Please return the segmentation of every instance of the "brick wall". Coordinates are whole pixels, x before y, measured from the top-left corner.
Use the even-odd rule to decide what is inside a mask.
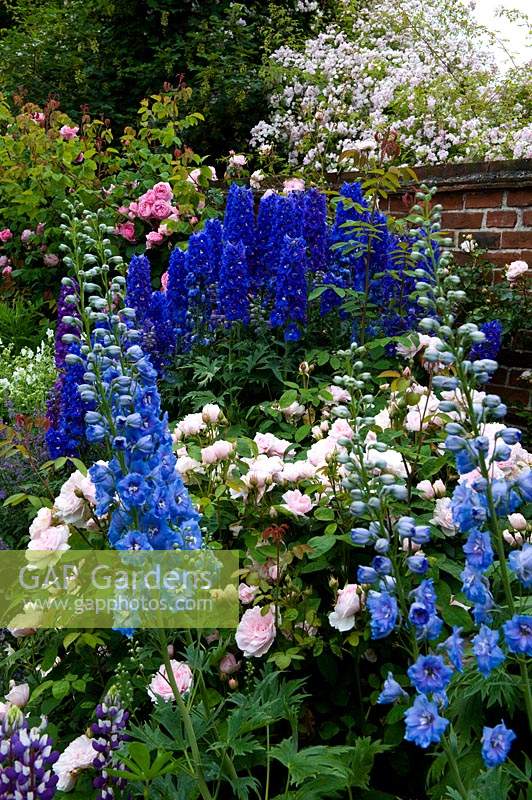
[[[482,248],[487,250],[487,257],[495,265],[494,280],[499,278],[505,265],[515,260],[525,260],[532,269],[532,160],[449,165],[416,169],[420,181],[439,187],[435,200],[443,206],[443,226],[454,240],[457,261],[467,257],[459,248],[464,238],[471,234]],[[501,365],[490,388],[502,396],[514,409],[525,408],[532,409],[532,385],[522,377],[523,372],[532,368],[532,320],[523,320],[523,330],[516,336],[511,349],[502,350],[499,359]],[[407,213],[409,201],[408,188],[406,196],[391,196],[383,210],[399,216]]]

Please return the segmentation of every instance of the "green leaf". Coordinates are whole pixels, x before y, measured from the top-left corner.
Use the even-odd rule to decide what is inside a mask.
[[[331,535],[324,535],[320,536],[316,536],[311,538],[307,543],[312,549],[312,553],[307,557],[312,560],[314,560],[322,556],[334,546],[336,542],[336,537]]]
[[[332,508],[328,507],[320,506],[315,511],[313,515],[315,519],[322,521],[330,521],[334,520],[334,512]]]
[[[279,400],[279,407],[282,409],[289,407],[293,403],[297,401],[298,397],[298,393],[296,389],[291,389],[284,392]]]

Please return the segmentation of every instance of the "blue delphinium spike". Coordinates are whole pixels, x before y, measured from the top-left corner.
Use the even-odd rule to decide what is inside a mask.
[[[242,242],[234,243],[226,242],[224,246],[218,289],[218,312],[228,323],[237,322],[249,323],[250,316],[249,305],[249,295],[250,281],[245,248]]]
[[[254,273],[256,261],[255,250],[256,237],[253,194],[251,189],[232,183],[228,193],[223,224],[223,241],[234,243],[241,241],[245,247],[248,264],[251,272]]]
[[[305,243],[302,238],[292,239],[285,235],[281,251],[275,289],[275,297],[274,306],[270,316],[271,326],[284,328],[284,341],[296,341],[301,337],[302,329],[306,323],[307,303],[307,285],[306,281],[307,261]]]
[[[127,291],[126,296],[126,304],[137,312],[137,320],[140,322],[148,310],[152,292],[151,279],[151,265],[146,255],[140,256],[133,256],[130,262],[127,273],[126,282]]]
[[[176,327],[178,334],[183,334],[188,305],[188,293],[185,285],[187,272],[186,259],[186,252],[176,247],[171,253],[169,258],[167,296],[169,316],[172,324]]]
[[[325,272],[328,260],[327,209],[325,194],[312,187],[303,194],[303,235],[309,252],[309,268],[312,274]]]

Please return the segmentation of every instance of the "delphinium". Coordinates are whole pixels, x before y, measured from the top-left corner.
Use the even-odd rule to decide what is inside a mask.
[[[110,690],[96,709],[96,720],[91,726],[92,737],[91,742],[93,748],[96,752],[93,762],[93,766],[97,773],[93,780],[93,786],[96,790],[96,800],[114,800],[116,789],[120,790],[125,786],[125,781],[109,774],[109,768],[120,769],[113,761],[114,754],[128,737],[125,729],[129,718],[129,712],[122,707],[120,697],[116,691]]]
[[[53,743],[46,731],[46,720],[43,716],[40,726],[30,727],[23,713],[16,705],[12,705],[6,711],[0,726],[0,800],[51,800],[55,796],[58,778],[52,767],[59,757],[59,752],[53,750]]]
[[[219,276],[218,249],[218,243],[209,236],[207,231],[203,230],[190,236],[186,258],[186,269],[185,286],[187,293],[187,315],[186,328],[191,343],[203,340],[207,341],[214,323],[213,316],[216,312],[216,289]]]
[[[329,258],[329,248],[327,222],[327,203],[325,194],[314,187],[304,192],[302,205],[303,211],[303,227],[302,234],[308,248],[309,264],[309,270],[314,275],[323,274],[326,270]]]
[[[62,456],[79,456],[81,447],[85,442],[84,418],[86,413],[92,406],[92,401],[82,401],[79,392],[79,386],[82,382],[85,369],[84,361],[80,354],[80,345],[73,341],[69,346],[62,375],[59,381],[59,412],[55,420],[50,420],[50,424],[46,433],[46,440],[50,457],[55,458]],[[75,360],[68,360],[68,354],[75,356]],[[65,334],[69,337],[74,334]]]
[[[176,461],[166,415],[162,413],[156,382],[157,373],[141,345],[142,333],[134,327],[135,311],[123,303],[125,279],[120,273],[122,258],[112,254],[105,223],[98,220],[103,216],[84,212],[80,220],[74,213],[62,229],[71,242],[62,246],[65,255],[64,262],[73,271],[80,288],[79,295],[69,295],[66,300],[77,306],[81,317],[79,339],[81,355],[69,354],[66,362],[76,364],[85,359],[84,381],[79,388],[82,401],[95,403],[95,409],[85,415],[87,440],[105,448],[109,460],[91,466],[90,474],[96,488],[96,515],[110,514],[109,544],[118,549],[194,549],[200,546],[202,539],[196,512],[175,468]]]
[[[503,326],[499,320],[493,320],[480,325],[480,330],[485,336],[484,341],[474,344],[469,354],[469,360],[475,360],[485,358],[496,359],[502,344]]]
[[[223,223],[223,240],[234,244],[241,241],[244,246],[250,274],[255,277],[256,267],[256,231],[253,194],[251,189],[232,183],[228,192]]]
[[[292,239],[287,235],[283,241],[275,287],[275,297],[270,319],[272,326],[282,328],[285,341],[297,341],[301,336],[306,322],[307,308],[307,284],[306,280],[307,262],[305,243],[302,238]]]
[[[527,658],[532,654],[532,618],[526,611],[525,591],[531,587],[531,546],[526,542],[507,557],[504,530],[505,520],[532,499],[532,470],[511,459],[512,447],[519,446],[520,432],[501,423],[507,411],[499,396],[482,391],[498,365],[490,358],[468,359],[471,348],[485,341],[485,334],[471,323],[455,327],[456,306],[464,297],[458,276],[451,270],[450,241],[440,235],[440,208],[430,209],[433,192],[423,188],[413,212],[424,222],[425,234],[415,242],[412,255],[416,263],[417,302],[431,314],[420,321],[420,329],[435,336],[423,356],[428,362],[440,365],[439,374],[432,376],[433,389],[441,394],[439,412],[445,417],[447,438],[440,446],[455,458],[459,480],[451,498],[452,520],[461,535],[464,564],[459,573],[468,614],[463,625],[446,632],[441,614],[449,600],[437,596],[438,558],[424,551],[431,549],[431,527],[411,514],[407,459],[404,471],[387,468],[388,441],[375,431],[376,406],[371,374],[364,370],[365,347],[352,344],[349,370],[335,382],[350,393],[351,404],[334,408],[334,415],[348,420],[354,435],[338,440],[348,451],[338,457],[345,471],[344,486],[351,493],[351,512],[358,521],[350,534],[354,545],[374,548],[371,564],[359,567],[356,581],[367,589],[366,604],[371,639],[380,640],[393,635],[412,660],[406,672],[414,700],[404,712],[405,739],[425,749],[436,743],[443,748],[458,794],[464,800],[468,795],[458,761],[472,749],[466,742],[459,742],[450,720],[455,692],[478,672],[482,682],[496,670],[508,669],[507,680],[522,691],[528,724],[532,728],[532,703]],[[516,735],[504,720],[494,726],[484,725],[480,751],[486,767],[497,766],[505,761]],[[389,673],[377,702],[408,702],[404,679]]]
[[[245,247],[241,241],[234,244],[226,242],[224,246],[218,286],[218,312],[228,326],[236,322],[248,324],[250,319],[249,302],[250,279]]]

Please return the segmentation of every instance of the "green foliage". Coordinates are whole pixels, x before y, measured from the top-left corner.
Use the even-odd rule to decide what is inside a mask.
[[[16,354],[14,343],[4,345],[0,338],[0,418],[8,405],[16,412],[23,414],[35,414],[44,413],[48,394],[57,376],[54,361],[54,347],[52,331],[48,331],[46,337],[34,350],[29,347],[24,347]]]

